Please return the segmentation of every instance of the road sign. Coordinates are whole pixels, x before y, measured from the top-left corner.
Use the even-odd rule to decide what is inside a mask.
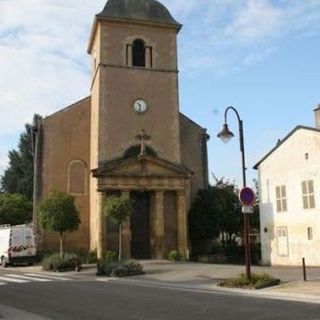
[[[242,205],[245,206],[249,207],[253,205],[255,201],[255,196],[254,192],[251,188],[247,187],[245,187],[241,189],[239,193],[239,199]]]
[[[242,213],[246,213],[251,214],[255,211],[254,210],[253,206],[242,206]]]

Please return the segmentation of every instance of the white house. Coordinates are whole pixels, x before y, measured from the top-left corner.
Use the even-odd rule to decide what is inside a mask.
[[[258,169],[259,177],[260,203],[261,240],[262,250],[262,263],[268,265],[300,265],[305,257],[307,266],[320,266],[320,104],[315,110],[316,127],[297,126],[264,157],[253,168]]]

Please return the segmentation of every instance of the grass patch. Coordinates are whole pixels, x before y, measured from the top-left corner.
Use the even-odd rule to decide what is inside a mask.
[[[220,285],[221,287],[234,288],[256,289],[261,289],[272,286],[277,285],[280,283],[280,279],[273,278],[273,277],[265,273],[261,274],[251,274],[251,278],[250,282],[247,278],[246,274],[242,273],[244,274],[241,274],[237,277],[224,280]]]

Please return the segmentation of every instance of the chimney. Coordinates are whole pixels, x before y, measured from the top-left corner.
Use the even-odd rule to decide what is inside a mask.
[[[318,105],[314,111],[315,115],[315,124],[316,128],[320,129],[320,104],[318,104]]]

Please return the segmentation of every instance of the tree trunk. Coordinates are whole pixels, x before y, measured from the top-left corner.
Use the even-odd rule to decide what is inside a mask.
[[[64,254],[63,250],[64,252],[63,247],[63,232],[60,232],[60,257],[62,260],[63,257],[63,252]]]
[[[118,257],[118,261],[121,262],[122,256],[122,224],[120,224],[119,227],[119,248]]]
[[[222,240],[222,244],[223,248],[226,248],[225,241],[225,235],[223,231],[221,232]]]

